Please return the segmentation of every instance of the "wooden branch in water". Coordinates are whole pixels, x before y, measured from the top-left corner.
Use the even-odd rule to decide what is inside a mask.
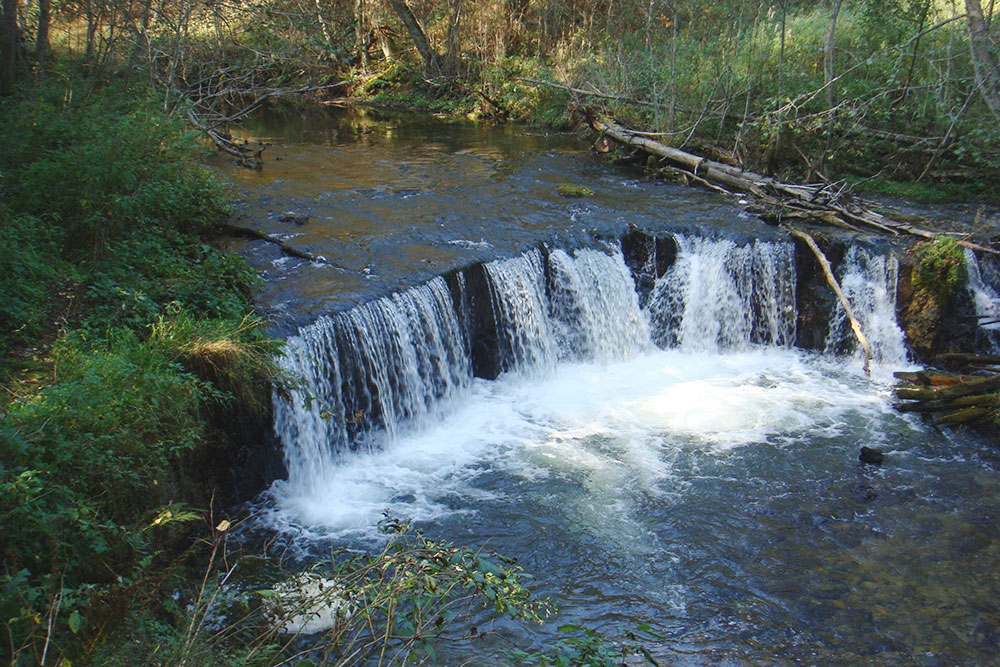
[[[790,235],[804,241],[816,257],[822,268],[828,283],[836,294],[850,321],[852,330],[862,347],[864,355],[864,369],[866,373],[870,373],[870,361],[872,357],[871,347],[862,330],[860,323],[855,316],[848,300],[842,291],[834,275],[828,260],[811,235],[798,230],[789,229]]]
[[[263,232],[228,221],[222,224],[233,235],[247,238],[251,238],[268,242],[278,246],[284,254],[309,261],[318,263],[329,264],[327,259],[291,245],[279,238]]]
[[[205,133],[219,149],[236,158],[242,166],[253,169],[261,169],[263,162],[262,153],[266,147],[263,143],[255,149],[245,145],[241,146],[203,122],[194,114],[193,110],[189,109],[187,115],[190,122]]]

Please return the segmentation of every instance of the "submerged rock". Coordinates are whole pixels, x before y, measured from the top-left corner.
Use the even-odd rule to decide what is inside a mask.
[[[562,184],[558,186],[558,194],[563,197],[574,198],[589,197],[594,195],[594,191],[584,186],[569,184]]]
[[[292,223],[300,226],[309,222],[311,218],[307,215],[298,213],[291,211],[283,214],[279,217],[279,221],[285,223]]]
[[[871,464],[881,464],[884,459],[884,453],[880,450],[862,446],[859,459],[862,463]]]

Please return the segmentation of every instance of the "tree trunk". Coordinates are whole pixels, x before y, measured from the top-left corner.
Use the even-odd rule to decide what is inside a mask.
[[[35,58],[40,67],[43,68],[49,52],[50,1],[51,0],[39,0],[39,11],[36,38]]]
[[[94,13],[93,0],[86,0],[85,5],[85,12],[87,25],[86,52],[85,60],[88,64],[92,64],[93,60],[95,45],[95,40],[97,28],[97,21]]]
[[[365,16],[365,9],[364,0],[355,0],[354,7],[354,28],[356,48],[358,49],[359,62],[362,74],[365,75],[368,71],[368,49],[369,45],[367,23]]]
[[[447,37],[447,49],[444,61],[446,73],[451,76],[457,75],[461,56],[461,43],[460,32],[463,9],[463,0],[450,0],[450,14],[449,27]]]
[[[429,76],[439,76],[441,73],[440,56],[431,46],[423,29],[404,0],[390,0],[390,4],[408,32],[424,63],[425,74]]]
[[[977,84],[982,98],[998,122],[1000,122],[1000,65],[988,26],[985,21],[982,8],[979,0],[965,0],[971,55],[976,75]]]
[[[2,7],[2,17],[0,17],[0,94],[6,95],[10,92],[12,83],[16,72],[18,29],[17,0],[3,0]]]
[[[824,48],[824,72],[825,76],[827,108],[832,109],[836,102],[833,83],[834,73],[835,35],[837,21],[843,0],[834,0]]]
[[[323,9],[320,0],[314,0],[316,18],[321,30],[325,43],[324,48],[325,56],[329,55],[333,47],[333,41],[328,24],[323,14]]]
[[[141,25],[137,31],[136,36],[131,55],[130,55],[128,68],[130,71],[136,68],[140,57],[144,51],[148,53],[149,48],[148,33],[151,16],[152,4],[152,0],[145,0],[141,22]]]

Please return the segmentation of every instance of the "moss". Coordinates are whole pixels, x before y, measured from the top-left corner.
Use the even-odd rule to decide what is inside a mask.
[[[967,271],[964,254],[954,238],[942,237],[934,240],[918,244],[915,249],[919,260],[913,272],[912,281],[915,291],[928,295],[941,307],[947,307],[953,302],[958,291],[964,286],[967,276]]]
[[[594,191],[584,186],[572,184],[560,184],[558,187],[558,194],[563,197],[572,198],[576,198],[589,197],[595,195]]]

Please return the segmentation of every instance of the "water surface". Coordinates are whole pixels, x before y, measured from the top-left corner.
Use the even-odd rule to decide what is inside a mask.
[[[731,199],[647,182],[593,160],[574,138],[535,136],[515,128],[326,116],[250,128],[273,143],[263,172],[237,172],[248,220],[330,259],[332,268],[279,258],[262,243],[244,248],[269,275],[260,301],[284,313],[289,332],[323,314],[335,314],[292,338],[289,365],[314,374],[313,397],[343,403],[347,385],[379,388],[378,411],[362,446],[346,447],[346,432],[303,397],[278,405],[279,431],[286,440],[291,478],[274,483],[263,525],[285,533],[301,552],[323,554],[328,544],[364,548],[379,542],[376,523],[385,510],[414,521],[430,536],[517,557],[561,611],[551,623],[527,628],[501,622],[483,644],[455,646],[444,662],[499,663],[510,646],[537,646],[558,636],[556,626],[574,621],[612,634],[645,623],[667,638],[647,647],[667,664],[986,664],[1000,649],[1000,491],[997,449],[969,434],[941,431],[891,408],[891,372],[909,364],[892,309],[893,259],[856,250],[840,269],[881,354],[871,378],[856,358],[793,349],[795,267],[790,250],[769,228],[748,218]],[[438,273],[479,260],[494,261],[485,268],[515,361],[496,381],[472,377],[444,282],[434,282],[358,310],[350,306],[425,283]],[[676,234],[681,256],[641,308],[617,247],[593,239],[618,235],[629,226]],[[567,201],[554,194],[559,182],[583,182],[599,193],[592,200]],[[866,467],[856,460],[861,445],[885,450],[886,464]],[[344,358],[365,352],[372,361],[341,377]],[[541,240],[550,242],[550,255],[520,253]],[[310,217],[302,227],[279,219],[288,211]],[[838,315],[831,313],[831,351],[845,348],[835,340]],[[406,369],[391,367],[400,358],[414,359]]]

